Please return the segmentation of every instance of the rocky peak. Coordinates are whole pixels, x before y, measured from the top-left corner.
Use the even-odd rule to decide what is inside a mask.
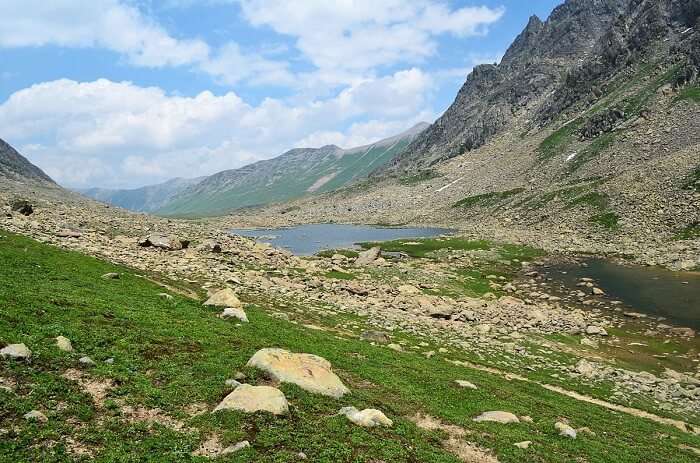
[[[0,139],[0,178],[4,177],[14,180],[23,181],[27,181],[55,184],[53,180],[39,168],[31,163],[4,140]]]

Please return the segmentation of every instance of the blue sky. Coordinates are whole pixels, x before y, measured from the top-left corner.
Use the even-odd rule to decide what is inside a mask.
[[[345,147],[361,145],[398,133],[423,120],[431,122],[449,106],[473,65],[497,61],[534,13],[544,20],[560,0],[452,0],[306,0],[299,2],[276,0],[90,0],[2,0],[0,10],[0,136],[66,186],[136,187],[178,176],[199,176],[273,157],[292,147],[334,144]]]

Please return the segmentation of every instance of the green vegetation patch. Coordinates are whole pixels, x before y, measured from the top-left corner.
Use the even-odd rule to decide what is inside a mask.
[[[619,228],[619,221],[620,217],[616,213],[612,212],[607,212],[592,216],[589,220],[590,222],[601,226],[607,229],[611,230],[615,230]]]
[[[616,136],[615,132],[608,132],[597,137],[584,149],[573,158],[568,164],[568,172],[572,173],[579,169],[599,155],[602,152],[608,148],[614,143]]]
[[[688,177],[682,187],[683,189],[687,190],[691,190],[700,193],[700,166],[698,166]]]
[[[700,238],[700,222],[694,222],[689,224],[677,232],[674,236],[674,240],[690,240]]]
[[[414,174],[409,175],[405,176],[399,178],[399,183],[403,185],[412,185],[428,181],[437,178],[442,177],[442,175],[436,171],[432,169],[428,169],[426,170],[422,170]]]
[[[316,254],[318,257],[331,258],[333,255],[338,254],[342,255],[348,258],[357,258],[359,255],[358,251],[347,249],[329,249],[320,251]]]
[[[546,161],[562,153],[565,149],[574,139],[574,135],[579,129],[582,123],[579,119],[571,122],[555,131],[542,141],[538,147],[539,157],[540,161]]]
[[[583,205],[589,206],[601,210],[606,210],[609,206],[609,195],[595,191],[577,197],[567,203],[567,209],[573,208],[578,206]]]
[[[356,278],[354,274],[333,270],[326,273],[325,276],[328,278],[343,280],[352,280]]]
[[[427,238],[403,239],[381,242],[369,242],[359,243],[359,245],[366,249],[373,247],[378,246],[384,251],[391,252],[401,252],[415,258],[427,258],[429,253],[444,249],[457,250],[486,250],[491,249],[491,245],[488,241],[482,240],[471,240],[449,237],[451,238]]]
[[[677,97],[677,100],[686,101],[690,101],[696,103],[700,103],[700,86],[687,86],[681,90]]]
[[[486,207],[495,205],[525,191],[525,188],[516,188],[510,190],[499,192],[494,192],[468,197],[456,202],[452,207],[457,207],[468,208],[476,206]]]

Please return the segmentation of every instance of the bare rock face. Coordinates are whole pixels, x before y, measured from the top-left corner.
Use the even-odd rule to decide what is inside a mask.
[[[226,288],[217,292],[208,299],[204,304],[208,306],[213,306],[229,308],[241,308],[242,304],[233,290],[229,288]]]
[[[257,351],[246,365],[257,368],[266,372],[276,381],[292,383],[307,391],[332,397],[339,398],[350,392],[342,382],[332,371],[330,363],[321,357],[310,354],[296,354],[282,349],[272,348],[268,348]]]
[[[263,411],[271,413],[275,415],[282,415],[288,413],[289,407],[288,403],[284,395],[279,389],[268,386],[254,386],[246,384],[242,384],[229,394],[223,400],[213,411],[214,412],[221,410],[238,410],[247,413],[254,413],[259,411]]]

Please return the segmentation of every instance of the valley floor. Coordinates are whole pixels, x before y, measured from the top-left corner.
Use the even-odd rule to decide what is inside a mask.
[[[0,347],[23,342],[32,352],[30,360],[0,359],[0,461],[203,461],[217,457],[221,461],[420,462],[477,461],[697,462],[700,445],[700,344],[692,331],[665,326],[651,319],[629,319],[611,310],[612,302],[588,288],[581,300],[556,293],[542,274],[550,256],[534,247],[460,237],[378,243],[385,251],[403,251],[404,258],[371,259],[364,265],[355,264],[355,253],[345,251],[304,259],[216,229],[211,222],[169,220],[129,213],[88,202],[60,200],[45,194],[28,217],[11,212],[0,223]],[[322,396],[292,384],[278,382],[245,363],[257,351],[268,346],[318,355],[327,360],[351,392],[339,399]],[[246,384],[278,386],[289,402],[291,411],[284,416],[211,410],[235,387],[234,378]],[[235,289],[249,322],[220,318],[221,309],[201,305],[208,295],[225,286]],[[389,427],[361,428],[337,412],[345,406],[379,409],[394,423]],[[192,241],[188,249],[166,251],[137,245],[138,237],[156,231]],[[518,422],[507,424],[473,421],[487,411],[509,412]],[[75,351],[66,353],[55,346],[58,335],[71,339]],[[251,446],[232,452],[235,444],[245,441]],[[576,431],[575,440],[559,433]],[[215,241],[223,252],[211,252]],[[114,272],[119,279],[101,277]]]

